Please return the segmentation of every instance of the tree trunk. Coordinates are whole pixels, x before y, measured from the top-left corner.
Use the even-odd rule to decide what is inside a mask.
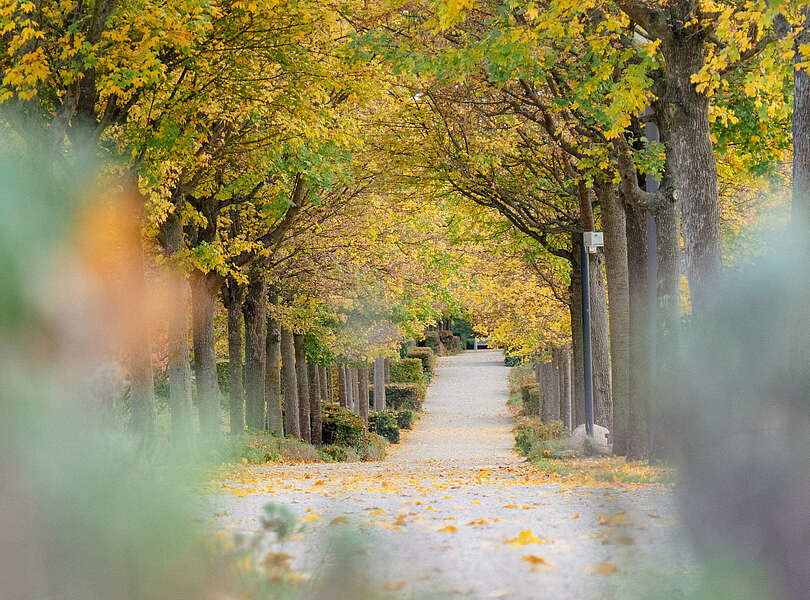
[[[355,391],[354,384],[354,368],[347,365],[345,374],[346,378],[347,402],[347,406],[352,412],[356,412],[356,399],[354,395]]]
[[[189,285],[182,270],[175,265],[171,265],[168,286],[169,297],[168,330],[168,370],[170,389],[169,405],[171,413],[173,442],[184,450],[190,450],[193,429],[192,418],[191,371],[190,365],[188,316],[189,312]],[[184,246],[182,225],[178,217],[172,213],[164,224],[163,231],[166,255],[171,258]]]
[[[246,422],[251,429],[264,430],[267,418],[265,405],[266,393],[265,386],[266,378],[267,308],[267,289],[265,275],[262,264],[254,264],[249,271],[249,282],[243,306],[245,329],[245,392]]]
[[[721,236],[719,214],[718,178],[709,121],[709,98],[696,90],[692,78],[705,64],[705,34],[697,35],[689,28],[672,29],[672,36],[662,41],[661,49],[665,58],[666,104],[668,112],[669,136],[664,141],[682,211],[683,233],[690,293],[694,315],[699,317],[705,313],[711,298],[711,291],[717,284],[721,266]]]
[[[366,425],[368,424],[369,404],[369,369],[366,364],[359,369],[359,415],[363,418]]]
[[[573,357],[572,374],[572,429],[585,423],[584,408],[584,358],[583,354],[581,284],[581,267],[580,256],[581,240],[579,234],[573,234],[571,279],[570,294],[571,302],[570,306],[572,334],[572,353]]]
[[[132,345],[130,349],[131,372],[130,400],[133,430],[144,439],[150,439],[155,433],[155,413],[154,384],[152,366],[152,348],[148,325],[143,314],[135,314],[131,316],[131,322],[139,324],[132,328]],[[137,204],[132,235],[133,244],[132,261],[133,278],[141,289],[134,290],[135,294],[146,297],[146,288],[143,243],[141,235],[141,221],[142,203]]]
[[[607,279],[613,408],[613,426],[611,430],[614,454],[622,455],[626,454],[628,418],[629,372],[629,291],[626,225],[625,211],[612,187],[608,185],[600,185],[597,190],[602,211],[602,222],[605,239],[605,259]]]
[[[305,343],[305,337],[301,334],[294,334],[294,344],[299,410],[299,418],[301,439],[309,442],[311,438],[310,405],[307,367]]]
[[[589,263],[591,291],[591,324],[594,404],[594,422],[612,431],[613,407],[611,389],[611,374],[610,353],[604,271],[603,273],[604,258],[601,253],[591,255]]]
[[[347,370],[345,364],[340,363],[338,366],[338,402],[340,406],[348,407],[348,398],[347,379],[346,374]]]
[[[310,439],[313,444],[318,445],[322,445],[322,419],[321,408],[322,396],[320,386],[320,367],[314,363],[308,364],[310,404],[310,418],[311,428]]]
[[[808,249],[808,230],[810,230],[810,73],[807,68],[802,69],[794,67],[793,138],[793,178],[791,220],[794,238],[793,242],[800,245],[805,257]],[[806,56],[800,51],[800,46],[810,45],[810,8],[804,7],[801,11],[802,22],[794,45],[794,65],[807,60]]]
[[[360,402],[361,404],[360,396],[359,373],[359,368],[353,367],[352,371],[353,373],[353,398],[354,404],[353,411],[360,415]]]
[[[278,321],[268,318],[266,345],[266,385],[265,389],[268,418],[267,426],[268,430],[283,434],[283,415],[281,399],[281,375],[280,371],[281,357],[281,329]]]
[[[390,358],[386,358],[385,357],[384,362],[385,383],[387,386],[390,382],[391,384],[390,375],[390,366],[391,360]]]
[[[319,374],[321,394],[321,400],[322,404],[332,403],[332,395],[330,387],[328,372],[329,367],[320,366],[319,369]]]
[[[332,404],[335,400],[335,394],[334,371],[334,365],[329,365],[326,370],[327,383],[328,391],[328,401]]]
[[[630,359],[629,382],[628,431],[626,453],[628,460],[638,460],[647,456],[648,421],[648,404],[650,393],[649,370],[650,348],[650,322],[647,273],[646,218],[644,211],[626,206],[627,217],[628,269],[630,296]]]
[[[553,368],[551,362],[545,362],[539,365],[540,378],[539,387],[539,396],[541,408],[541,416],[543,424],[548,424],[552,421],[553,408],[552,410],[553,398]]]
[[[192,307],[192,327],[194,358],[194,370],[196,379],[197,399],[201,433],[205,436],[216,439],[221,434],[221,416],[215,358],[214,317],[215,294],[222,283],[218,276],[194,271],[191,275]]]
[[[374,411],[379,412],[386,409],[385,384],[385,359],[379,356],[374,363]]]
[[[561,419],[565,427],[566,431],[570,432],[572,429],[571,366],[571,352],[566,348],[562,348],[560,356],[560,368],[559,372],[560,382],[560,394],[561,400],[560,405]]]
[[[243,375],[242,342],[242,314],[241,310],[242,294],[238,284],[230,277],[222,289],[222,299],[227,311],[228,320],[227,324],[229,359],[228,365],[229,373],[230,427],[230,434],[243,433],[245,424]]]
[[[551,420],[561,420],[560,392],[560,377],[559,373],[560,367],[560,354],[561,350],[558,348],[552,348],[551,376],[552,378],[550,382],[551,388],[551,399],[550,416]]]
[[[284,414],[285,434],[290,435],[296,438],[301,438],[301,432],[295,354],[293,335],[288,329],[281,327],[281,348],[282,370],[284,385]]]

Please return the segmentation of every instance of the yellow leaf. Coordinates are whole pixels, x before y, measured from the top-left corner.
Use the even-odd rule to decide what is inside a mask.
[[[440,532],[454,533],[458,531],[458,528],[452,525],[448,525],[438,530]]]
[[[610,563],[604,561],[584,569],[585,572],[593,575],[609,575],[617,572],[619,570],[615,566]]]
[[[522,530],[518,536],[504,541],[504,543],[515,547],[520,547],[532,544],[542,544],[547,542],[545,540],[537,536],[530,530]]]

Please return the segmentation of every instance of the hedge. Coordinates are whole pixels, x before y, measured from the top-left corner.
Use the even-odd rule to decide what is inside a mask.
[[[409,430],[412,429],[416,414],[414,410],[408,409],[402,409],[397,411],[396,412],[396,416],[398,425],[400,429],[405,429]]]
[[[435,355],[440,356],[444,355],[444,346],[440,339],[438,331],[429,331],[425,333],[425,346],[431,348]]]
[[[369,414],[369,431],[378,434],[385,438],[391,443],[398,443],[400,436],[396,412],[392,410],[385,410],[387,411],[373,412]]]
[[[420,384],[410,383],[391,383],[386,385],[386,408],[396,410],[407,409],[417,411],[421,409],[422,397],[420,393]],[[374,398],[373,386],[370,386],[370,405],[374,406]]]
[[[396,359],[390,361],[390,383],[418,383],[424,380],[423,375],[422,361],[417,358],[408,358],[404,359]]]
[[[323,441],[324,445],[336,445],[349,446],[355,448],[362,448],[365,431],[365,424],[363,418],[344,407],[334,404],[324,404],[322,408],[322,421]]]
[[[421,360],[423,371],[432,375],[434,373],[436,365],[436,356],[432,349],[428,347],[411,347],[408,351],[407,356],[410,358],[415,358]]]
[[[539,386],[536,382],[526,381],[521,381],[521,394],[523,402],[523,406],[522,413],[526,415],[540,415],[540,403]]]

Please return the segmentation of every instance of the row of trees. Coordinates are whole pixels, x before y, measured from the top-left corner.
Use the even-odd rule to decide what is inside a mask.
[[[782,167],[790,158],[791,122],[796,143],[793,174],[793,220],[799,230],[808,223],[803,143],[806,138],[807,10],[802,3],[587,1],[552,0],[538,3],[488,2],[445,2],[393,15],[385,30],[367,31],[362,47],[368,56],[379,55],[415,76],[401,96],[398,136],[411,141],[411,170],[440,193],[499,213],[484,219],[509,222],[514,233],[506,255],[519,255],[527,281],[537,277],[546,283],[542,299],[553,298],[569,310],[574,362],[574,407],[579,415],[584,400],[579,264],[581,231],[604,230],[605,252],[590,261],[595,421],[611,429],[615,451],[633,458],[648,457],[653,399],[676,395],[666,388],[678,369],[683,321],[699,325],[710,313],[724,273],[724,244],[728,268],[740,257],[731,255],[740,226],[754,226],[757,216],[743,200],[788,186],[792,176]],[[542,341],[518,335],[530,352],[543,353],[559,343],[557,329],[541,328]],[[479,313],[479,324],[492,332],[504,327],[500,317]],[[656,269],[650,272],[647,252],[654,250]],[[655,124],[661,141],[646,137]]]
[[[391,81],[380,61],[357,61],[351,43],[358,28],[370,26],[380,14],[359,2],[333,6],[303,1],[142,3],[101,0],[89,3],[6,3],[1,14],[4,122],[15,145],[43,144],[42,155],[60,157],[49,168],[66,171],[80,168],[77,156],[95,156],[114,194],[90,209],[102,212],[111,204],[124,204],[139,248],[127,254],[126,269],[135,271],[132,281],[164,281],[167,300],[165,349],[156,340],[153,326],[134,312],[120,317],[133,323],[128,339],[131,421],[141,433],[149,437],[155,429],[154,354],[166,356],[172,431],[179,444],[186,445],[197,427],[208,437],[218,438],[223,424],[217,373],[218,317],[226,317],[231,431],[269,428],[308,440],[319,437],[319,391],[333,388],[325,367],[339,362],[340,402],[367,408],[367,360],[382,360],[440,316],[447,305],[434,269],[447,262],[437,232],[440,210],[395,182],[384,153],[368,142],[377,134],[368,124],[387,111]],[[112,252],[123,242],[113,234],[106,249]]]
[[[573,357],[573,420],[581,420],[584,393],[579,266],[581,231],[604,230],[605,252],[590,263],[596,421],[612,430],[615,451],[635,458],[648,455],[651,400],[677,366],[683,317],[706,318],[732,237],[756,216],[742,199],[756,196],[764,177],[785,177],[793,126],[793,219],[799,229],[808,222],[807,9],[797,2],[551,0],[525,4],[505,0],[320,4],[297,0],[151,3],[99,0],[88,4],[7,2],[0,13],[2,83],[0,93],[9,139],[20,145],[42,144],[59,156],[50,169],[75,170],[76,149],[88,149],[128,199],[145,244],[128,264],[143,282],[157,262],[169,269],[166,355],[173,429],[178,440],[189,440],[196,424],[213,438],[223,429],[217,377],[217,343],[226,339],[230,364],[231,427],[280,428],[306,439],[318,408],[301,399],[330,384],[321,369],[335,361],[356,366],[390,355],[399,342],[415,337],[442,314],[467,310],[477,327],[543,362],[569,346]],[[134,326],[128,339],[133,423],[147,436],[155,427],[152,338],[146,326]],[[227,336],[216,336],[219,314],[227,317]],[[648,250],[655,246],[657,270],[648,273]],[[654,122],[661,142],[644,135]]]

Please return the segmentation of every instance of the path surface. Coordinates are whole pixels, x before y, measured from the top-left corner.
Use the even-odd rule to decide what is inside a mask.
[[[438,374],[428,393],[422,418],[384,462],[258,467],[214,500],[218,523],[229,529],[248,533],[258,531],[262,507],[270,502],[288,505],[301,520],[301,531],[282,543],[267,544],[266,550],[287,555],[294,570],[313,580],[329,580],[328,598],[368,597],[368,590],[382,590],[407,598],[581,598],[648,597],[643,586],[673,579],[680,587],[693,562],[675,524],[672,493],[658,486],[588,487],[549,483],[548,474],[526,464],[512,450],[511,419],[507,412],[507,371],[499,351],[477,351],[440,359]],[[667,589],[665,598],[679,598],[678,589]]]

